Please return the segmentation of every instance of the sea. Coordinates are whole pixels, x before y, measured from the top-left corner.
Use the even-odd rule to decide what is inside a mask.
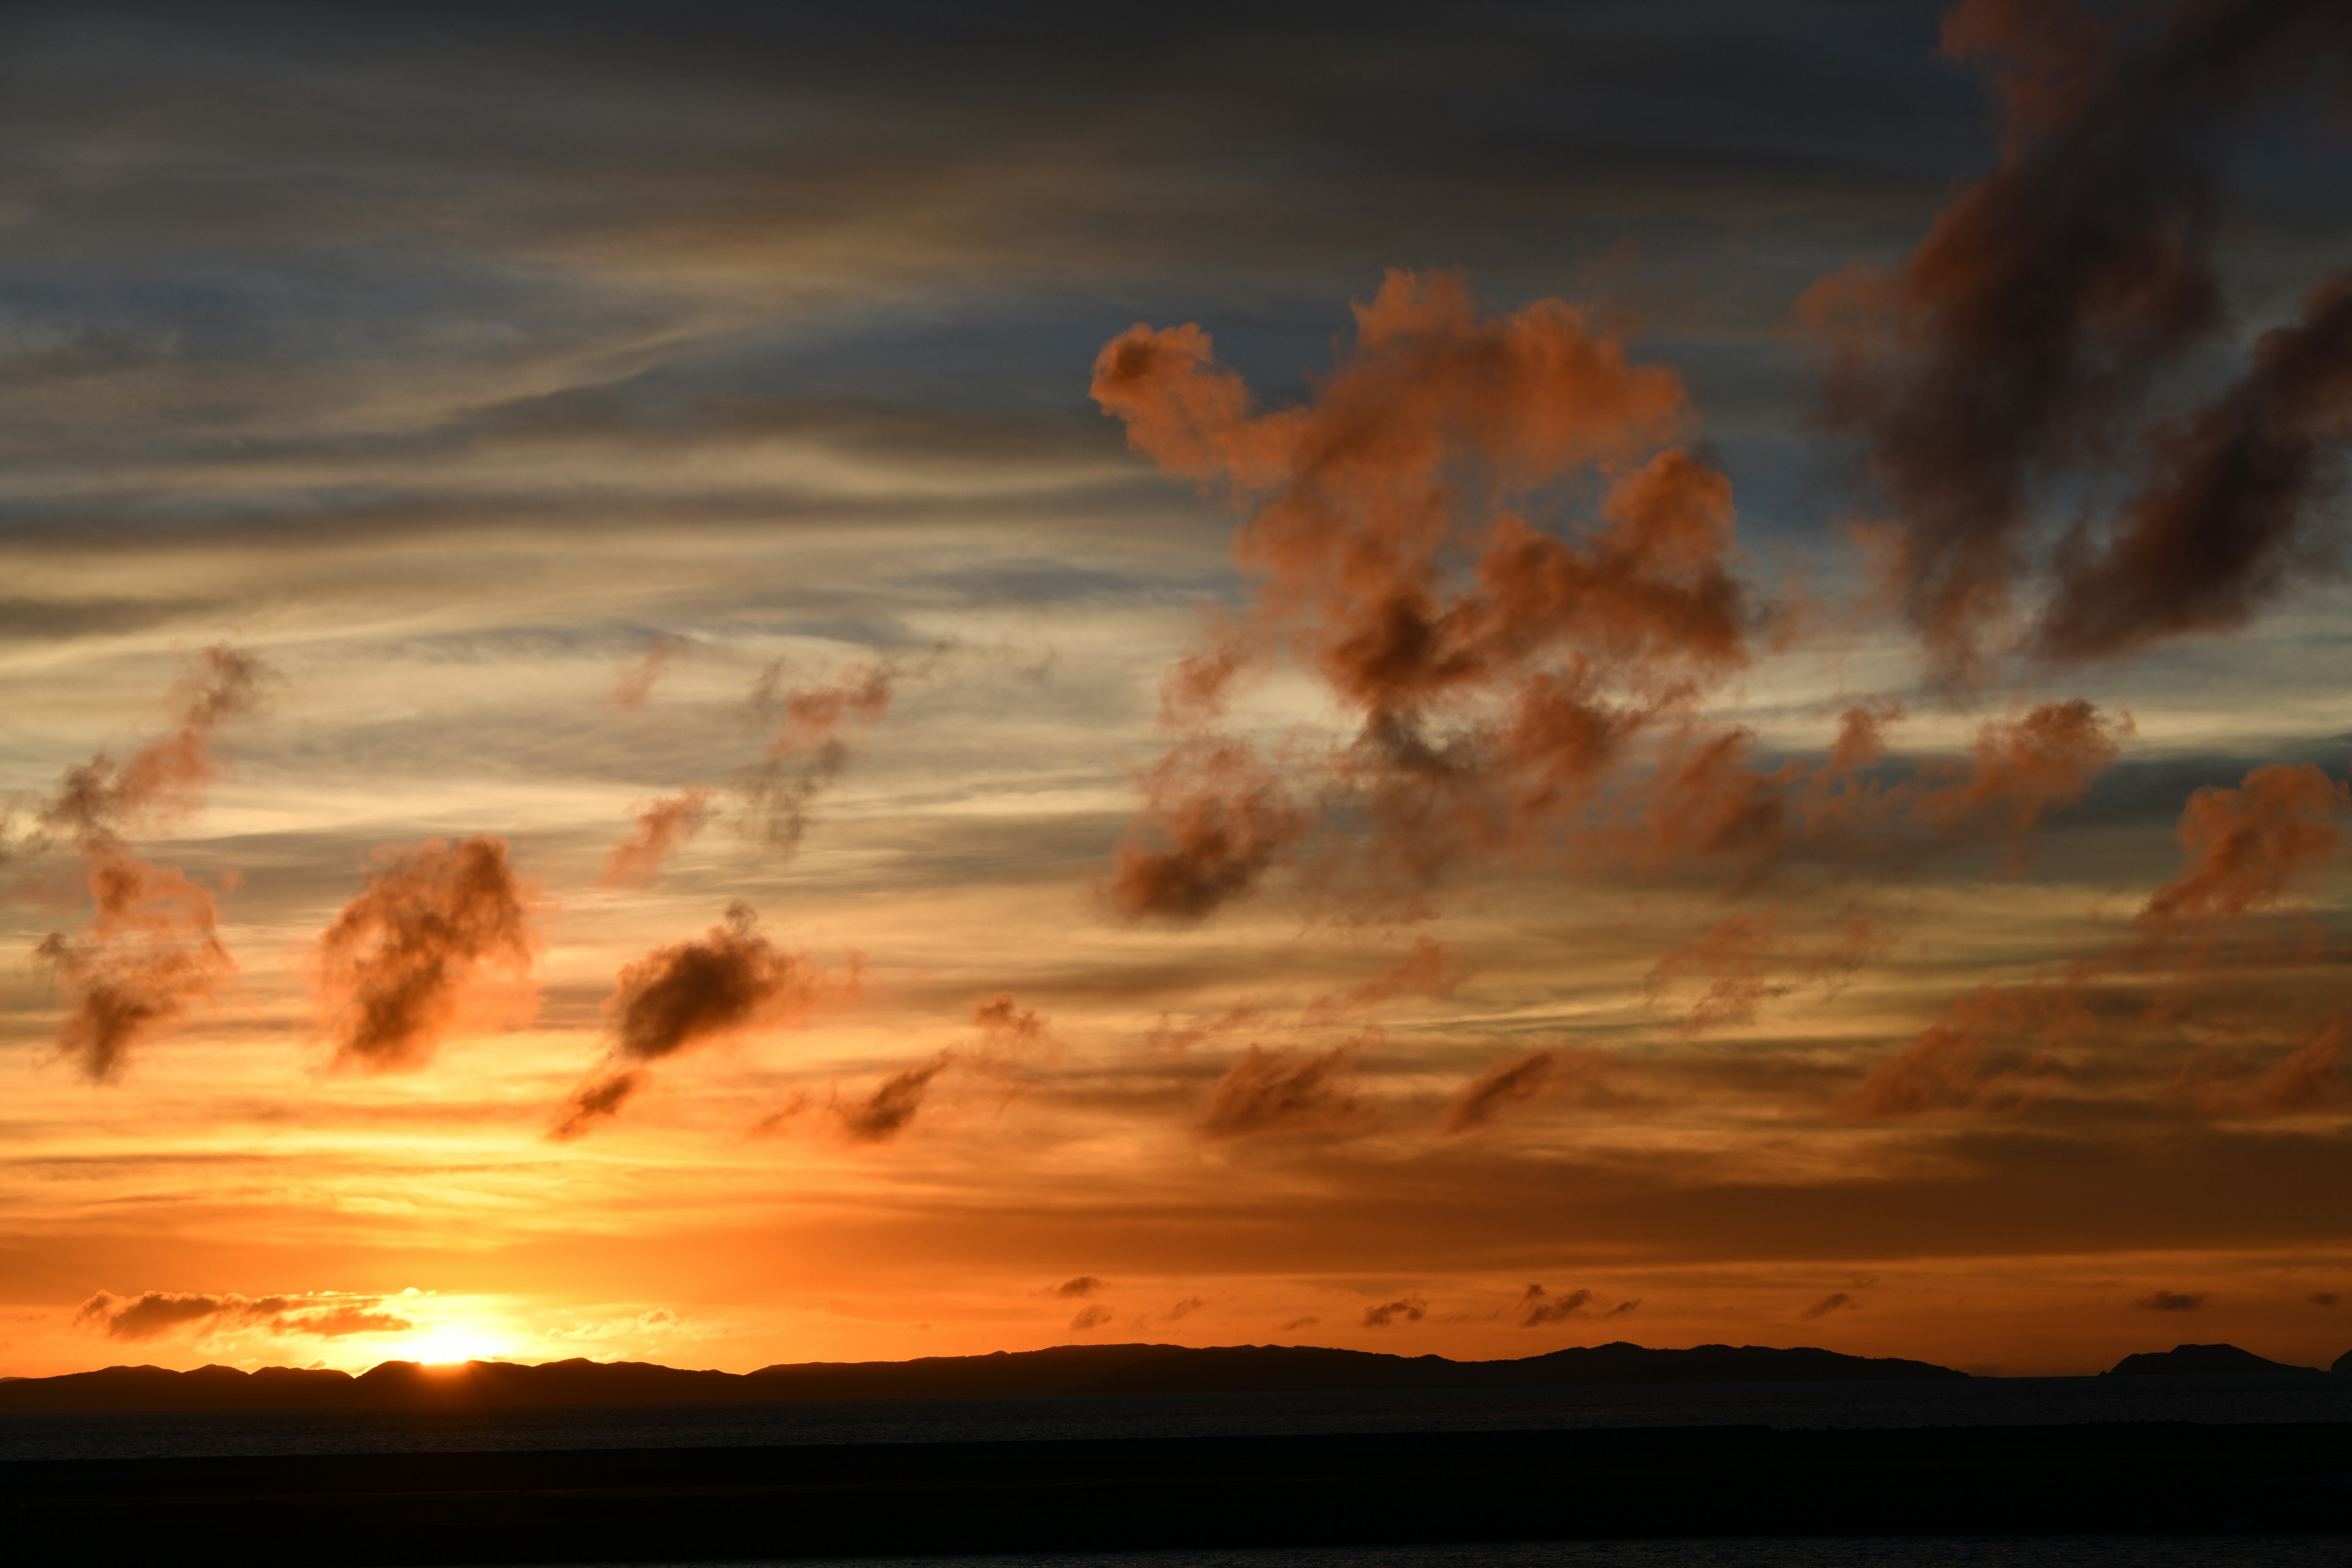
[[[2352,1422],[2351,1379],[2221,1378],[2010,1378],[1859,1384],[1762,1384],[1535,1390],[1175,1395],[1010,1400],[923,1400],[441,1412],[214,1412],[0,1416],[0,1460],[538,1450],[1208,1436],[1736,1426],[1808,1429],[2163,1422],[2239,1423]],[[2349,1535],[1692,1538],[1305,1549],[1198,1550],[793,1562],[789,1568],[2352,1568]],[[557,1564],[555,1568],[622,1568],[618,1563]],[[772,1568],[739,1559],[725,1568]]]
[[[2260,1376],[1994,1378],[1846,1384],[1791,1383],[1475,1391],[1096,1396],[994,1400],[890,1400],[464,1411],[215,1412],[0,1415],[0,1460],[666,1447],[1727,1426],[1813,1429],[2162,1422],[2249,1423],[2352,1422],[2352,1377],[2273,1380]]]

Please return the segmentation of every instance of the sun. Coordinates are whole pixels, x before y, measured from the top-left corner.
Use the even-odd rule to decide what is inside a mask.
[[[501,1359],[512,1351],[511,1342],[496,1331],[483,1326],[459,1323],[433,1324],[419,1334],[387,1345],[382,1352],[386,1360],[405,1360],[429,1364],[446,1364],[468,1361]]]

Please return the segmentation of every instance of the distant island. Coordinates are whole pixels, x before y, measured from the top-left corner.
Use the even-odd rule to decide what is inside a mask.
[[[2315,1368],[2274,1362],[2229,1344],[2181,1344],[2168,1352],[2141,1352],[2126,1356],[2102,1376],[2278,1375],[2311,1377],[2326,1375]],[[2352,1352],[2333,1364],[2331,1371],[2344,1371],[2352,1359]]]
[[[1248,1346],[1198,1348],[1153,1344],[1063,1346],[1040,1351],[891,1362],[786,1363],[741,1374],[575,1359],[535,1365],[477,1361],[442,1367],[389,1361],[358,1375],[320,1369],[202,1367],[184,1373],[152,1366],[121,1366],[51,1377],[0,1379],[0,1413],[478,1408],[721,1404],[893,1399],[991,1399],[1162,1394],[1522,1389],[1617,1385],[1966,1379],[1967,1373],[1920,1361],[1847,1355],[1821,1349],[1716,1345],[1661,1350],[1618,1342],[1510,1360],[1465,1362],[1316,1347]]]

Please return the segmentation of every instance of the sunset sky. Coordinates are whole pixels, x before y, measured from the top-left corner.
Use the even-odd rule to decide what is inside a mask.
[[[0,1373],[586,1355],[725,1368],[1125,1342],[1313,1343],[1486,1359],[1596,1342],[1811,1344],[2014,1373],[2086,1371],[2186,1340],[2322,1365],[2352,1347],[2351,655],[2341,473],[2352,417],[2352,17],[2334,1],[1591,0],[1468,6],[13,5],[0,32]]]

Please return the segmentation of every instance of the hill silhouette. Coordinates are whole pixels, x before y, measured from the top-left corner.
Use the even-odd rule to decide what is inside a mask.
[[[2168,1352],[2137,1352],[2125,1357],[2101,1376],[2153,1376],[2267,1374],[2319,1375],[2318,1369],[2273,1362],[2229,1344],[2181,1344]]]
[[[1499,1389],[1671,1384],[1957,1379],[1968,1374],[1920,1361],[1852,1356],[1820,1349],[1716,1345],[1657,1350],[1620,1342],[1511,1360],[1467,1362],[1314,1347],[1242,1346],[1199,1349],[1151,1344],[1055,1347],[1040,1351],[891,1362],[785,1363],[742,1374],[578,1359],[537,1364],[474,1361],[445,1367],[391,1361],[360,1374],[276,1367],[249,1373],[216,1364],[182,1373],[146,1364],[51,1377],[0,1380],[0,1413],[236,1410],[431,1409],[762,1403],[828,1400],[1007,1398],[1178,1394]]]

